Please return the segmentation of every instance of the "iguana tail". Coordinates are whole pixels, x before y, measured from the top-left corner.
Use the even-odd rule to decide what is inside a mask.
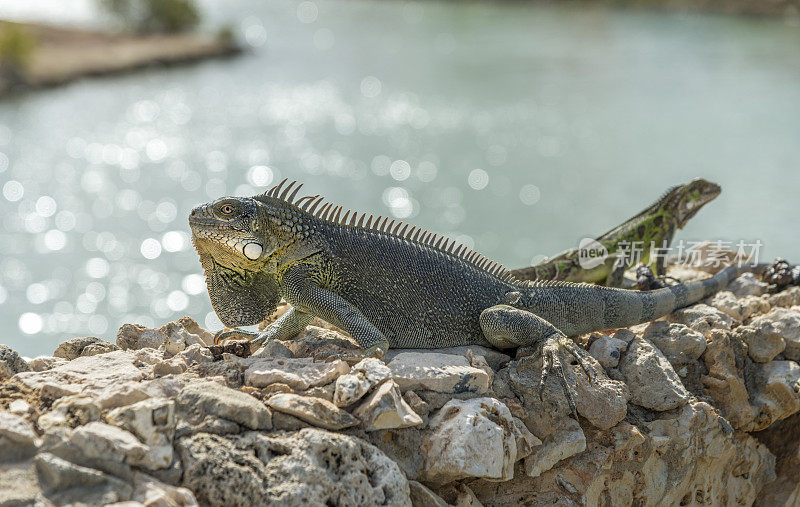
[[[741,274],[747,272],[760,272],[764,265],[756,266],[733,266],[727,267],[710,277],[651,291],[641,291],[617,289],[585,284],[533,284],[529,309],[549,322],[569,336],[608,329],[622,328],[651,321],[666,315],[678,309],[695,303],[721,290]]]

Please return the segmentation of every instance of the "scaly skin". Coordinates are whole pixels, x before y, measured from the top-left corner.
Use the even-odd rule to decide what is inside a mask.
[[[273,312],[282,296],[293,308],[259,334],[235,329],[218,333],[215,342],[236,336],[252,338],[256,346],[273,339],[291,339],[316,316],[348,332],[362,348],[365,356],[381,357],[391,347],[437,348],[476,344],[504,349],[530,347],[543,356],[540,395],[550,370],[555,369],[574,413],[573,396],[566,383],[559,351],[570,352],[590,377],[593,370],[585,352],[566,337],[589,332],[622,327],[650,321],[710,295],[728,283],[741,271],[735,267],[726,268],[712,277],[653,291],[641,292],[574,283],[539,281],[531,283],[518,281],[500,265],[437,236],[408,225],[347,213],[341,216],[342,207],[321,206],[318,196],[295,199],[299,187],[290,193],[293,183],[281,192],[282,183],[265,194],[251,198],[227,197],[195,208],[189,217],[193,240],[205,271],[212,305],[223,323],[230,328],[256,324]]]
[[[666,272],[664,255],[653,255],[652,247],[661,248],[669,248],[676,229],[682,229],[686,224],[703,206],[717,197],[721,190],[718,185],[703,179],[695,179],[689,183],[672,188],[661,198],[635,216],[602,235],[595,240],[608,250],[608,256],[604,263],[590,269],[584,269],[579,262],[579,249],[570,249],[537,265],[511,271],[512,276],[520,280],[560,280],[574,282],[596,283],[614,287],[622,287],[624,271],[634,266],[624,264],[625,259],[618,259],[618,255],[626,248],[630,250],[632,245],[641,246],[641,262],[648,266],[656,276],[663,276]]]

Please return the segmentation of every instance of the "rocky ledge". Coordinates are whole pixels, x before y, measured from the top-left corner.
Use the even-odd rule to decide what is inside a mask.
[[[568,369],[568,381],[574,386],[579,420],[572,418],[557,379],[550,377],[541,400],[536,391],[541,363],[519,362],[500,352],[476,346],[439,350],[393,350],[382,360],[366,359],[352,366],[340,360],[316,361],[309,356],[345,352],[355,347],[348,337],[335,330],[313,326],[292,342],[273,342],[255,357],[213,356],[205,346],[212,336],[187,317],[154,330],[129,324],[120,328],[115,344],[93,337],[75,338],[61,344],[52,356],[25,361],[7,347],[0,348],[0,504],[246,505],[512,505],[796,504],[800,498],[800,393],[800,286],[769,295],[765,284],[746,274],[715,297],[647,325],[578,337],[594,359],[599,379],[594,383]]]

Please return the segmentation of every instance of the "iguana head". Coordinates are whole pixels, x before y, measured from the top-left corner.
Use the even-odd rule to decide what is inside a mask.
[[[189,217],[192,239],[205,272],[208,291],[215,311],[225,325],[232,327],[255,324],[260,322],[274,311],[281,297],[275,274],[269,267],[269,253],[275,250],[276,240],[265,233],[265,216],[254,199],[247,198],[227,197],[194,208]]]
[[[677,187],[670,193],[675,207],[673,213],[677,219],[679,228],[683,228],[686,224],[703,206],[717,197],[721,192],[720,186],[715,183],[699,178],[687,184]]]

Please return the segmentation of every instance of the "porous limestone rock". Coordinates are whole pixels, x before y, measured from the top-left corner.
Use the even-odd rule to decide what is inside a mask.
[[[795,360],[800,360],[800,313],[784,308],[775,308],[768,313],[752,320],[747,326],[757,329],[759,335],[767,337],[777,336],[785,343],[785,347],[782,351],[784,356],[788,359]]]
[[[67,360],[71,360],[83,356],[89,356],[119,350],[119,347],[111,343],[96,337],[89,336],[85,337],[79,337],[73,338],[59,344],[52,356],[63,358]]]
[[[123,324],[119,329],[116,338],[116,345],[125,350],[135,350],[143,348],[152,348],[156,349],[163,343],[165,338],[158,329],[154,329],[138,324]]]
[[[540,446],[533,448],[531,454],[525,458],[524,463],[525,474],[530,477],[537,477],[554,466],[561,461],[582,452],[586,449],[586,438],[578,422],[571,418],[563,419],[562,425],[549,434]]]
[[[467,345],[452,347],[435,349],[433,352],[440,354],[447,354],[467,357],[468,353],[474,356],[483,356],[487,364],[494,370],[498,370],[511,360],[511,356],[499,350],[479,345]],[[382,360],[388,364],[399,354],[412,353],[419,353],[428,354],[433,351],[430,349],[414,349],[412,348],[406,349],[397,348],[388,350]]]
[[[175,402],[162,398],[152,398],[112,410],[105,416],[108,423],[115,425],[132,433],[150,448],[155,462],[170,464],[173,454],[172,442],[176,427],[175,408]]]
[[[713,330],[709,335],[708,345],[702,358],[709,373],[701,378],[707,393],[713,400],[715,405],[735,429],[746,429],[755,418],[758,411],[749,404],[749,396],[740,365],[744,360],[745,349],[738,340],[733,339],[730,332],[722,330]]]
[[[330,402],[320,398],[295,394],[284,393],[274,395],[267,400],[267,405],[276,411],[294,416],[315,426],[331,430],[339,430],[359,424],[359,420]]]
[[[133,484],[134,488],[131,500],[139,505],[143,505],[151,507],[161,506],[168,507],[193,507],[198,505],[193,493],[187,488],[171,486],[141,472],[137,472],[134,476]]]
[[[768,284],[757,279],[753,273],[744,273],[728,285],[726,289],[737,297],[750,296],[760,296],[767,293],[768,289]]]
[[[540,399],[538,386],[541,377],[542,359],[538,358],[534,360],[523,360],[510,363],[495,376],[500,377],[493,387],[496,393],[502,392],[505,388],[500,389],[499,382],[507,382],[510,390],[507,394],[518,396],[523,403],[525,424],[541,439],[553,430],[554,422],[568,416],[571,412],[562,385],[555,374],[548,375],[544,390]],[[592,425],[601,428],[612,427],[625,417],[630,393],[628,387],[620,381],[609,379],[601,367],[590,356],[588,360],[595,379],[591,382],[581,367],[569,365],[564,368],[566,381],[575,395],[575,405],[578,413],[590,421]]]
[[[605,432],[587,432],[585,450],[559,462],[552,468],[535,477],[518,474],[513,481],[502,483],[474,480],[467,483],[480,502],[496,506],[535,505],[724,505],[733,503],[748,506],[774,477],[774,457],[765,446],[746,434],[733,433],[712,407],[702,402],[691,402],[675,412],[662,413],[662,418],[636,425],[624,422]]]
[[[21,358],[17,352],[5,345],[0,344],[0,380],[9,378],[18,373],[31,370],[31,369],[27,362]]]
[[[135,358],[131,353],[123,351],[116,351],[98,355],[83,357],[58,365],[51,369],[38,372],[24,372],[16,374],[14,378],[32,389],[41,391],[49,397],[56,398],[70,394],[87,393],[96,393],[109,386],[127,381],[141,380],[144,376],[143,372],[133,364]]]
[[[372,431],[384,429],[402,428],[420,425],[423,421],[404,400],[398,386],[394,380],[388,379],[381,384],[353,411],[353,415],[361,420],[365,431]]]
[[[271,429],[272,425],[270,410],[255,398],[242,392],[221,385],[212,381],[204,381],[190,384],[183,388],[177,398],[177,406],[180,414],[192,423],[199,423],[208,416],[230,421],[253,430],[266,429]]]
[[[628,346],[625,341],[605,335],[599,335],[592,342],[589,348],[589,354],[596,359],[601,366],[606,370],[617,367],[623,350]]]
[[[675,311],[667,316],[667,321],[683,324],[706,335],[712,329],[720,329],[731,330],[733,323],[733,319],[729,316],[721,311],[711,306],[704,304],[695,304]]]
[[[112,425],[96,421],[73,429],[70,438],[70,444],[79,449],[82,455],[90,459],[100,459],[129,464],[133,466],[139,466],[153,470],[168,467],[171,457],[171,452],[168,459],[164,454],[154,454],[149,447],[140,442],[132,433]]]
[[[743,321],[754,315],[764,313],[770,310],[770,305],[768,301],[761,297],[754,296],[736,297],[731,291],[721,291],[709,298],[709,304],[725,313],[731,317],[739,321]]]
[[[706,337],[700,332],[692,329],[683,324],[660,321],[655,321],[645,326],[642,337],[657,347],[675,368],[694,362],[702,355],[706,348]]]
[[[179,355],[177,355],[169,359],[160,361],[153,365],[153,373],[156,377],[160,377],[168,375],[176,375],[184,372],[189,368],[185,358]]]
[[[410,389],[415,390],[422,389],[445,393],[468,393],[483,394],[487,392],[489,385],[489,376],[484,370],[470,365],[466,357],[435,352],[404,352],[397,355],[388,363],[392,376],[403,391]]]
[[[49,501],[58,505],[65,504],[102,505],[129,500],[132,494],[133,489],[131,485],[120,479],[101,471],[75,464],[49,453],[40,453],[34,458],[39,481],[39,485]]]
[[[0,411],[0,462],[16,461],[30,456],[34,454],[39,444],[39,440],[30,422],[21,416],[13,414],[9,412]]]
[[[350,368],[345,361],[335,360],[331,362],[315,362],[309,358],[280,358],[268,360],[260,360],[250,365],[244,373],[244,380],[247,385],[258,387],[265,387],[274,383],[283,383],[296,390],[305,390],[311,387],[324,385],[334,381],[341,375],[348,373]]]
[[[39,356],[28,361],[29,370],[37,372],[46,370],[51,369],[56,366],[68,362],[65,359],[52,356]]]
[[[779,307],[790,308],[794,306],[800,305],[800,287],[792,286],[782,291],[769,296],[769,302],[774,307]]]
[[[184,350],[178,353],[176,357],[182,358],[187,365],[191,366],[197,364],[201,364],[213,362],[214,360],[213,356],[207,347],[197,344],[192,344]]]
[[[620,361],[619,369],[630,391],[630,401],[637,405],[657,411],[662,411],[674,409],[688,402],[691,396],[685,388],[669,362],[663,354],[648,341],[640,337],[635,337]]]
[[[763,363],[769,362],[784,350],[787,345],[782,332],[784,326],[782,322],[774,318],[777,312],[792,312],[778,308],[768,314],[755,318],[748,324],[735,328],[733,336],[747,345],[748,354],[753,361]]]
[[[100,406],[98,405],[93,397],[81,394],[76,395],[70,395],[57,399],[53,404],[50,411],[40,416],[37,423],[42,430],[46,430],[55,426],[74,427],[86,424],[90,422],[100,420],[101,416]]]
[[[296,507],[308,505],[380,505],[392,507],[411,507],[409,484],[398,466],[378,449],[358,438],[329,432],[311,427],[294,433],[268,435],[252,432],[226,438],[202,433],[181,439],[177,446],[184,467],[183,484],[192,490],[200,504],[221,505],[268,505]]]
[[[135,350],[145,348],[163,349],[170,355],[175,355],[193,344],[208,345],[213,344],[213,335],[204,330],[192,319],[188,317],[184,317],[177,321],[170,322],[157,329],[151,328],[136,324],[124,324],[118,331],[115,344],[124,350]]]
[[[415,507],[448,507],[451,506],[438,495],[422,484],[416,481],[409,481],[410,495],[411,504]]]
[[[103,410],[108,410],[128,405],[154,397],[159,397],[173,399],[177,397],[183,386],[181,381],[171,378],[160,378],[158,379],[141,381],[137,382],[132,381],[109,385],[96,396],[95,401]]]
[[[444,483],[466,477],[479,477],[492,480],[506,481],[514,477],[514,464],[517,460],[517,448],[514,422],[510,411],[502,402],[493,398],[484,397],[467,400],[452,400],[445,404],[436,415],[431,418],[428,430],[423,440],[422,449],[425,459],[425,464],[421,476],[424,480],[436,483]]]
[[[354,403],[359,400],[376,385],[391,377],[391,370],[380,360],[373,358],[366,358],[354,365],[349,374],[343,375],[336,379],[335,388],[332,401],[339,407],[345,407]]]
[[[760,412],[751,430],[761,430],[776,422],[800,411],[800,366],[793,361],[774,361],[761,365],[758,375],[762,379],[758,382],[756,390],[752,394],[754,405],[760,407]]]

